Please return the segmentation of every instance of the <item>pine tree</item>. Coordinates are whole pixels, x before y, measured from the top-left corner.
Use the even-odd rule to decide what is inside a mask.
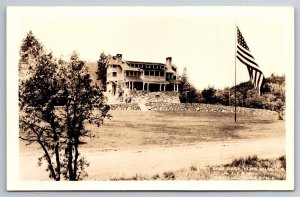
[[[19,74],[20,80],[24,79],[29,78],[32,73],[37,62],[36,62],[39,57],[45,53],[43,46],[37,39],[33,34],[32,31],[28,31],[27,35],[22,41],[22,42],[19,53],[20,57],[19,62]]]
[[[97,79],[100,80],[101,87],[105,92],[106,90],[107,74],[108,58],[104,53],[103,51],[100,56],[98,61],[97,62],[97,70],[96,75],[97,73],[98,77]]]
[[[184,67],[183,72],[179,79],[179,87],[178,89],[180,94],[179,98],[182,104],[183,103],[193,103],[198,102],[198,96],[199,96],[196,89],[189,81],[188,75],[187,73],[187,69],[188,68]]]

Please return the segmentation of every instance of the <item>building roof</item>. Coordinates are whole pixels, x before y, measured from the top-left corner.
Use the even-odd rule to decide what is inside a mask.
[[[121,66],[123,70],[134,71],[138,71],[141,69],[137,68],[131,67],[126,63],[122,63],[124,64],[121,64]]]
[[[109,63],[112,64],[119,65],[121,66],[123,70],[131,71],[135,71],[146,70],[143,68],[137,68],[131,67],[128,65],[132,63],[135,64],[145,64],[160,65],[164,65],[165,67],[165,71],[169,73],[177,74],[177,72],[172,69],[167,67],[166,64],[162,63],[152,62],[136,61],[123,61],[117,58],[110,57],[109,59]],[[171,66],[176,68],[178,67],[174,64],[171,65]]]
[[[164,63],[150,62],[136,61],[126,61],[127,63],[131,63],[144,64],[153,64],[166,65]]]
[[[110,59],[109,57],[109,64],[113,65],[114,64],[118,65],[122,64],[122,61],[118,59],[115,59],[111,57]]]

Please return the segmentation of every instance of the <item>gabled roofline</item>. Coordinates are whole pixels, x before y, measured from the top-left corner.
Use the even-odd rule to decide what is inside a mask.
[[[164,63],[152,62],[137,61],[128,60],[124,61],[127,63],[133,63],[146,64],[155,64],[166,65]]]

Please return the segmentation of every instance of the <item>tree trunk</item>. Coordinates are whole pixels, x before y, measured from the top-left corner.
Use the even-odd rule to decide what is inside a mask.
[[[74,177],[77,181],[77,178],[75,177],[77,177],[78,163],[79,152],[78,151],[78,146],[79,140],[77,139],[76,138],[74,146],[75,150],[74,161]]]
[[[51,158],[48,152],[48,151],[43,143],[40,138],[40,136],[36,130],[35,130],[33,126],[31,126],[32,131],[36,134],[37,138],[37,141],[41,146],[45,154],[45,157],[48,163],[48,165],[50,172],[51,177],[55,180],[56,180],[56,174],[53,167]]]
[[[72,149],[73,147],[71,139],[69,139],[68,146],[68,163],[69,179],[70,181],[74,180],[73,169],[72,163],[73,157],[72,153],[73,153]]]
[[[48,163],[50,172],[53,179],[56,180],[56,174],[54,170],[50,156],[46,148],[40,140],[38,141],[45,153],[45,157]]]
[[[53,139],[55,143],[56,141],[55,149],[54,147],[55,152],[56,162],[56,180],[59,181],[60,181],[61,167],[60,157],[59,152],[59,137],[56,131],[56,129],[54,119],[51,120],[51,125],[53,132]]]
[[[57,167],[56,165],[56,170],[57,174],[55,175],[57,175],[56,180],[59,181],[60,181],[61,167],[60,168],[61,163],[60,162],[59,147],[59,142],[56,142],[55,149],[56,161]]]

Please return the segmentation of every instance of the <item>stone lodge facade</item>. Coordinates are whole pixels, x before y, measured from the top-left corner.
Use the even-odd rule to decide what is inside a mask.
[[[122,60],[122,54],[118,54],[115,56],[108,56],[107,79],[107,92],[116,95],[127,90],[142,90],[154,92],[161,91],[178,91],[178,85],[179,81],[178,79],[177,68],[172,62],[172,57],[166,57],[166,63],[143,62],[139,61],[126,61]]]

